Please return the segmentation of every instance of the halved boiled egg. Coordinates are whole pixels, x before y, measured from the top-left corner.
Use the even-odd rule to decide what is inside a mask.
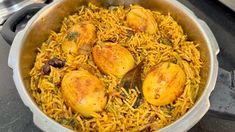
[[[62,84],[62,93],[66,104],[70,107],[71,107],[74,112],[77,112],[81,114],[86,117],[90,117],[94,113],[102,111],[106,104],[107,99],[104,85],[101,80],[87,71],[85,70],[79,70],[75,71],[72,71],[68,73],[63,77]]]
[[[127,72],[133,68],[135,64],[134,59],[131,53],[125,48],[118,44],[112,43],[110,43],[106,42],[108,43],[98,44],[92,49],[93,58],[95,63],[101,71],[107,74],[111,74],[117,76],[117,77],[121,77],[127,73]]]
[[[143,90],[144,98],[151,104],[159,106],[161,105],[165,105],[170,103],[177,99],[182,93],[184,90],[186,79],[185,73],[179,65],[169,62],[163,62],[153,68],[146,76],[143,83]]]

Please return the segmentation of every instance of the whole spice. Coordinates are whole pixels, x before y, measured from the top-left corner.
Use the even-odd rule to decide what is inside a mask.
[[[50,66],[56,67],[57,68],[61,68],[65,65],[65,61],[62,60],[57,58],[51,58],[53,59],[49,59],[46,63],[46,64],[42,66],[42,70],[41,70],[44,75],[48,75],[51,71]]]
[[[138,65],[126,73],[122,79],[120,85],[120,87],[123,87],[128,93],[129,89],[133,89],[137,88],[139,91],[140,92],[135,103],[134,103],[133,107],[136,108],[139,106],[142,101],[143,97],[142,87],[141,72],[144,60],[142,60]]]
[[[48,75],[49,74],[51,70],[50,69],[50,65],[48,64],[46,64],[42,66],[42,72],[44,75]]]
[[[48,64],[54,67],[59,68],[63,67],[65,64],[65,62],[64,61],[57,58],[53,58],[48,60]]]

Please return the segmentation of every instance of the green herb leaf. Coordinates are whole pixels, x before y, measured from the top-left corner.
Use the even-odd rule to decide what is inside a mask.
[[[79,33],[77,32],[69,32],[65,38],[69,40],[69,41],[73,41],[77,39],[79,37]]]
[[[171,40],[169,38],[161,37],[161,39],[160,37],[158,41],[163,44],[170,45],[172,45],[173,44]]]
[[[69,121],[69,120],[65,118],[61,118],[59,122],[59,123],[63,125],[67,125]]]

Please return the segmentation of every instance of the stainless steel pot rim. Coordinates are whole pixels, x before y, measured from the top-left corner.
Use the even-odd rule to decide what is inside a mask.
[[[193,20],[196,23],[198,27],[202,32],[206,39],[210,53],[211,63],[211,67],[208,82],[204,91],[202,95],[191,109],[187,113],[177,120],[171,124],[159,130],[160,131],[168,131],[172,130],[177,131],[186,131],[198,122],[208,110],[210,105],[209,100],[209,96],[215,85],[216,80],[218,71],[218,62],[216,56],[219,50],[216,40],[210,38],[214,38],[213,34],[210,34],[210,31],[205,31],[209,29],[205,23],[194,15],[189,9],[177,1],[170,1],[174,4],[179,8]],[[34,123],[40,128],[45,131],[55,130],[64,131],[72,131],[64,127],[49,117],[38,108],[37,104],[33,101],[25,88],[21,79],[20,80],[19,62],[19,58],[20,54],[19,49],[22,48],[22,43],[29,32],[28,31],[29,27],[33,25],[34,21],[39,17],[39,15],[49,8],[57,4],[63,0],[55,1],[38,12],[28,23],[24,30],[18,33],[15,39],[11,48],[9,57],[8,64],[13,70],[14,75],[13,76],[17,89],[25,105],[30,108],[33,113]],[[51,128],[55,126],[57,128]]]

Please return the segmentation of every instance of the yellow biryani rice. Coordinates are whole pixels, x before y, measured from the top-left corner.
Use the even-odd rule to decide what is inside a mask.
[[[50,36],[47,41],[42,44],[36,57],[35,63],[30,73],[31,79],[31,93],[39,107],[44,113],[65,127],[78,131],[142,131],[148,131],[157,130],[165,126],[170,124],[185,114],[194,104],[198,93],[200,78],[199,74],[202,63],[200,60],[200,54],[197,48],[198,44],[188,40],[181,27],[170,15],[164,15],[157,11],[151,11],[158,25],[156,33],[151,35],[143,32],[133,33],[132,29],[126,23],[125,18],[128,10],[122,6],[114,7],[107,9],[101,8],[90,4],[87,6],[82,6],[78,8],[76,13],[64,18],[62,26],[58,33],[52,31]],[[137,65],[144,57],[146,61],[143,66],[142,81],[150,68],[162,62],[169,61],[179,64],[186,74],[186,81],[183,93],[173,103],[162,106],[155,106],[150,104],[145,101],[137,108],[132,107],[139,92],[133,89],[129,91],[121,90],[129,96],[123,98],[121,94],[119,86],[120,80],[114,76],[109,75],[105,75],[99,71],[92,59],[92,55],[76,55],[64,53],[61,47],[66,35],[66,31],[71,27],[76,24],[84,21],[88,21],[96,27],[97,38],[96,42],[103,41],[111,41],[120,44],[129,50],[133,56]],[[106,90],[109,96],[105,109],[91,118],[86,118],[78,113],[73,113],[70,107],[67,106],[61,92],[61,82],[65,73],[75,70],[82,64],[87,64],[95,69],[95,75],[104,82]],[[66,61],[65,66],[61,68],[50,67],[51,71],[49,75],[42,74],[42,66],[48,61],[46,60],[56,57]]]

